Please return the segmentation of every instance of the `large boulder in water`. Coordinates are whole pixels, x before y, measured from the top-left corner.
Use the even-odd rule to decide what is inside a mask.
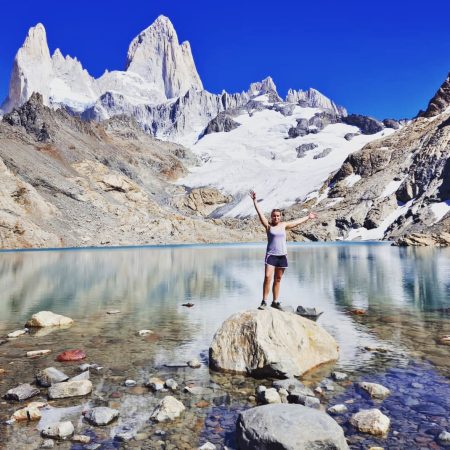
[[[253,408],[242,412],[238,419],[236,436],[239,450],[258,450],[262,449],[271,450],[349,450],[348,446],[342,429],[335,420],[323,412],[300,405],[286,404],[273,404]]]
[[[338,359],[338,346],[335,340],[322,328],[317,324],[296,314],[281,311],[271,308],[264,310],[252,310],[236,313],[225,321],[215,335],[210,348],[210,367],[215,370],[238,373],[244,373],[258,377],[267,377],[286,378],[294,376],[299,376],[319,365]]]

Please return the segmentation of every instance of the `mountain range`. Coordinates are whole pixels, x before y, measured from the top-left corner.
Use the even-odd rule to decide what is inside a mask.
[[[321,219],[295,231],[295,240],[394,239],[401,244],[445,244],[446,240],[436,237],[448,234],[449,186],[447,129],[450,83],[447,79],[425,110],[412,120],[380,120],[348,112],[315,89],[290,90],[283,100],[270,76],[239,93],[212,94],[204,89],[188,41],[180,44],[171,20],[162,16],[130,42],[124,71],[106,71],[100,78],[93,78],[76,58],[65,56],[57,48],[51,56],[43,24],[32,27],[14,60],[8,95],[1,106],[0,153],[3,183],[9,188],[1,193],[0,239],[2,247],[122,244],[256,239],[258,233],[247,191],[254,188],[265,211],[275,207],[285,208],[288,217],[301,214],[313,207]],[[138,234],[135,226],[151,223],[152,211],[164,227],[154,233],[145,225]]]

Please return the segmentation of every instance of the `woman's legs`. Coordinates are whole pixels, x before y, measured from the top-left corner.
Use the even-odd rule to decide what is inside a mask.
[[[275,271],[275,267],[267,264],[265,266],[265,274],[263,286],[263,301],[267,301],[269,295],[270,289],[270,285]]]
[[[282,268],[276,267],[274,271],[275,274],[272,288],[273,296],[273,302],[276,303],[278,302],[278,299],[280,287],[280,283],[285,270],[286,269]]]

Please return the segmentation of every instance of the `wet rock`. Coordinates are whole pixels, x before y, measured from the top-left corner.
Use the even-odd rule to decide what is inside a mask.
[[[183,390],[195,396],[200,396],[209,394],[211,392],[209,389],[199,386],[185,386]]]
[[[85,444],[89,444],[91,440],[91,437],[86,435],[73,435],[71,439],[72,442],[75,442]]]
[[[198,446],[198,450],[216,450],[217,447],[213,444],[211,442],[207,442],[199,447]]]
[[[107,311],[107,314],[112,315],[119,314],[121,311],[117,309],[115,309]]]
[[[225,321],[215,335],[210,348],[210,367],[215,370],[228,371],[266,377],[283,378],[298,376],[323,363],[338,359],[338,347],[336,341],[322,328],[316,323],[295,314],[286,313],[270,308],[270,310],[252,310],[236,313]]]
[[[441,345],[449,345],[450,347],[450,335],[446,335],[442,336],[437,339],[437,343]]]
[[[163,389],[164,387],[164,381],[159,378],[155,377],[151,377],[145,384],[145,386],[153,390],[154,391],[159,391]]]
[[[201,363],[200,362],[197,358],[194,358],[187,362],[187,365],[192,368],[199,368],[201,367]]]
[[[38,389],[32,386],[28,383],[25,383],[20,385],[15,388],[8,390],[4,397],[5,399],[9,400],[22,401],[37,395],[41,392]]]
[[[17,330],[8,334],[7,337],[10,338],[16,338],[25,334],[28,332],[28,329],[26,328],[18,330]]]
[[[41,448],[45,449],[49,449],[54,448],[55,444],[55,442],[51,439],[47,439],[42,442]]]
[[[349,448],[346,442],[342,428],[329,416],[323,412],[299,405],[281,404],[259,406],[247,410],[239,414],[236,434],[238,446],[241,450],[255,450],[260,448],[294,450],[326,449],[345,450]]]
[[[330,380],[326,379],[322,381],[321,381],[319,385],[319,386],[327,391],[331,392],[335,390],[335,386],[333,382]]]
[[[390,395],[390,390],[387,388],[377,383],[361,382],[362,383],[358,383],[358,387],[359,387],[369,393],[369,394],[372,398],[379,399],[383,399]]]
[[[50,399],[66,398],[70,397],[83,396],[91,393],[92,389],[92,384],[90,380],[82,380],[78,381],[70,381],[54,384],[48,388],[48,395]]]
[[[62,326],[66,326],[70,325],[74,322],[71,318],[56,314],[50,311],[41,311],[32,315],[31,319],[28,320],[26,324],[27,327],[39,327]]]
[[[336,404],[338,405],[334,405],[328,408],[328,413],[333,414],[342,414],[348,411],[348,409],[346,405],[344,404]]]
[[[419,403],[418,405],[412,406],[412,409],[422,414],[438,416],[445,416],[446,414],[446,409],[441,406],[437,404],[433,403]]]
[[[440,442],[447,445],[450,444],[450,433],[444,430],[444,431],[441,432],[438,437],[439,442]]]
[[[65,381],[69,379],[69,377],[61,371],[53,367],[48,367],[48,368],[41,370],[37,372],[35,377],[37,382],[40,386],[47,387],[51,386],[53,384]]]
[[[85,363],[79,366],[79,370],[83,372],[89,369],[93,370],[100,371],[104,368],[103,367],[99,365],[94,363],[94,364]]]
[[[74,427],[71,421],[65,421],[63,422],[59,422],[48,426],[43,429],[41,433],[43,437],[47,437],[55,439],[59,439],[64,440],[70,438],[74,433]]]
[[[117,433],[114,437],[115,439],[120,441],[125,442],[132,440],[135,436],[136,433],[133,431],[124,431]]]
[[[74,349],[72,350],[68,350],[63,352],[57,356],[56,361],[62,362],[69,361],[78,361],[83,359],[87,357],[84,351],[80,349]]]
[[[185,409],[184,405],[179,401],[175,398],[171,396],[165,396],[160,402],[154,410],[151,416],[151,418],[157,422],[164,422],[173,420],[180,416]]]
[[[127,387],[133,387],[137,385],[137,382],[136,381],[131,379],[127,379],[126,381],[125,379],[124,385]]]
[[[90,371],[88,370],[86,371],[85,371],[80,374],[70,378],[68,381],[72,381],[89,380],[90,378]]]
[[[32,358],[45,355],[51,353],[51,350],[49,349],[41,349],[43,350],[38,350],[30,351],[26,352],[26,356],[30,358]]]
[[[139,336],[147,336],[153,334],[153,331],[148,329],[141,329],[143,330],[139,330],[138,333]]]
[[[119,411],[108,407],[97,407],[88,411],[84,416],[86,420],[94,425],[99,426],[103,426],[107,425],[116,419],[119,415]]]
[[[178,383],[173,379],[167,379],[164,383],[164,385],[166,388],[171,390],[174,391],[178,388]]]
[[[290,378],[283,380],[276,380],[272,383],[272,387],[278,390],[282,389],[286,389],[289,393],[295,391],[302,391],[305,395],[309,395],[313,396],[314,394],[311,389],[307,387],[301,382],[295,378]]]
[[[388,432],[390,424],[390,419],[379,410],[377,409],[371,409],[367,410],[362,410],[352,416],[350,420],[350,423],[361,432],[368,433],[374,435],[384,435]]]
[[[347,379],[348,377],[348,375],[347,374],[342,372],[335,371],[331,373],[331,377],[336,381],[342,381]]]
[[[20,410],[15,411],[11,418],[17,421],[31,421],[40,420],[41,416],[40,409],[48,404],[44,402],[31,402],[24,408],[18,409]]]
[[[275,388],[268,388],[270,389],[266,389],[260,394],[259,399],[262,403],[266,404],[281,403],[281,398],[279,394]]]

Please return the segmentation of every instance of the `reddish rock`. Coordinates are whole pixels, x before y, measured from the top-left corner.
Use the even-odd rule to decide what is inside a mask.
[[[66,361],[78,361],[83,359],[87,357],[84,351],[79,349],[75,349],[73,350],[69,350],[65,351],[57,356],[56,361],[61,361],[59,362]]]
[[[196,403],[195,404],[196,407],[201,408],[205,408],[209,406],[210,405],[209,402],[205,401],[206,400],[202,400]]]
[[[366,314],[366,310],[360,309],[352,309],[354,310],[350,310],[350,313],[354,315],[364,315]]]

